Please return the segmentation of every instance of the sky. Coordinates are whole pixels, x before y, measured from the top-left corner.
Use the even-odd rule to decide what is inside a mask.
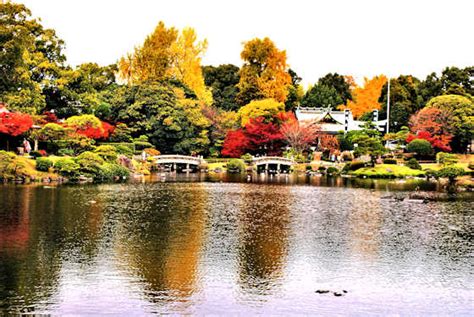
[[[466,67],[474,65],[473,19],[474,1],[470,0],[281,0],[90,0],[75,1],[55,0],[16,0],[32,10],[33,16],[41,18],[43,26],[55,29],[59,37],[65,40],[68,63],[74,66],[86,62],[95,62],[101,65],[107,65],[115,62],[123,55],[142,43],[147,35],[151,33],[160,20],[168,26],[174,26],[180,29],[187,26],[194,27],[200,39],[207,38],[209,44],[202,65],[217,65],[231,63],[239,66],[243,63],[240,58],[242,43],[256,37],[268,37],[274,41],[278,48],[286,50],[288,64],[301,77],[306,85],[316,82],[321,77],[330,72],[354,76],[359,83],[363,78],[383,74],[393,77],[403,74],[411,74],[423,79],[431,72],[440,72],[446,66]]]

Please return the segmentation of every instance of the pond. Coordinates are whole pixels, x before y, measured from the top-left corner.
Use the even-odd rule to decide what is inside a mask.
[[[361,315],[412,314],[471,315],[473,306],[472,245],[473,220],[471,199],[425,203],[384,199],[391,192],[403,193],[404,189],[381,182],[359,184],[354,181],[308,181],[264,179],[249,182],[217,176],[157,177],[123,184],[59,186],[5,185],[0,186],[0,314],[15,313],[94,315],[108,314],[137,316],[167,313],[200,315],[207,314],[278,315],[303,314],[330,315],[341,314]]]

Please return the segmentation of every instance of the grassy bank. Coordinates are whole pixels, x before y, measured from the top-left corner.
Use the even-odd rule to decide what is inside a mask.
[[[407,177],[424,176],[427,172],[420,170],[412,169],[406,166],[397,165],[393,164],[381,164],[374,167],[365,167],[349,173],[358,177],[381,178],[400,178]]]

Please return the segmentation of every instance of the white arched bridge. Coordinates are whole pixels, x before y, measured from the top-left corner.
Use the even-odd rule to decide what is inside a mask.
[[[177,155],[171,154],[173,155],[162,155],[154,156],[156,165],[161,165],[170,166],[175,172],[177,169],[177,164],[185,165],[187,167],[184,169],[188,170],[192,167],[199,168],[200,165],[206,164],[206,161],[202,157],[198,157],[182,155]]]
[[[201,157],[189,156],[183,155],[172,154],[168,155],[162,155],[154,156],[155,162],[158,165],[164,166],[174,171],[178,171],[178,164],[181,166],[186,165],[184,170],[188,171],[192,169],[190,168],[198,169],[202,166],[207,165],[207,162]],[[253,157],[251,162],[253,166],[256,166],[258,172],[262,170],[268,172],[276,172],[278,173],[285,170],[289,170],[290,167],[295,164],[294,160],[286,158],[274,156],[263,156],[261,157]]]
[[[252,163],[257,167],[257,170],[272,171],[279,173],[280,172],[284,169],[288,170],[291,166],[295,164],[295,161],[291,159],[281,157],[273,156],[264,156],[262,157],[255,157],[252,159]]]

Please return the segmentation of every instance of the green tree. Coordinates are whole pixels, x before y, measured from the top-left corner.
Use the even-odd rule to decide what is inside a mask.
[[[284,104],[273,99],[265,99],[253,101],[241,108],[238,112],[241,122],[241,126],[243,127],[249,122],[251,118],[264,117],[268,120],[272,118],[279,113],[284,111]]]
[[[56,80],[59,69],[65,60],[62,50],[64,45],[63,41],[57,38],[54,30],[46,29],[35,19],[31,19],[31,13],[24,5],[11,3],[0,4],[0,101],[8,104],[10,109],[33,114],[41,112],[46,105],[45,98],[42,94],[42,89],[52,84]]]
[[[237,85],[240,79],[239,73],[239,69],[237,66],[230,64],[225,64],[217,67],[211,66],[204,66],[203,71],[204,79],[206,86],[210,87],[213,97],[214,102],[213,104],[216,108],[228,111],[234,111],[238,110],[239,106],[236,101],[236,98],[238,91]]]
[[[289,68],[288,72],[291,77],[291,84],[288,88],[288,94],[285,103],[285,111],[293,111],[299,106],[304,94],[303,88],[300,83],[301,83],[302,78],[298,76],[296,72]]]
[[[339,105],[344,104],[343,99],[334,87],[326,86],[328,85],[318,83],[309,89],[304,96],[301,101],[301,105],[307,107],[330,107],[335,110]]]
[[[433,148],[429,141],[422,139],[415,139],[409,143],[407,147],[407,151],[411,153],[415,153],[420,156],[427,156],[433,154]]]

